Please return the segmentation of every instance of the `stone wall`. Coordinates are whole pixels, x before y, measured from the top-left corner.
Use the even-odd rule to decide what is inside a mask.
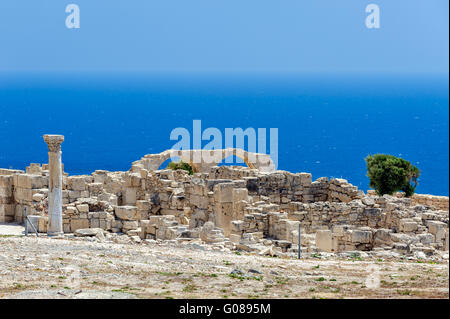
[[[27,169],[28,173],[18,170],[0,170],[0,222],[10,222],[14,221],[23,222],[23,213],[26,206],[28,209],[28,214],[32,215],[37,213],[38,208],[34,206],[44,198],[39,194],[48,192],[48,178],[45,174],[46,170],[42,174],[42,168],[37,164],[31,164]],[[39,173],[34,173],[30,167],[33,168],[39,167]]]
[[[413,205],[426,205],[432,207],[433,207],[438,210],[444,210],[448,211],[449,209],[449,198],[445,196],[437,196],[421,194],[414,194],[411,199]]]
[[[439,210],[443,210],[448,211],[449,209],[449,197],[445,196],[439,196],[424,194],[414,194],[411,198],[411,205],[424,205],[428,206],[433,209]],[[394,194],[395,197],[402,198],[404,197],[404,193],[399,192]],[[366,193],[371,196],[377,195],[374,190],[370,190]]]
[[[310,173],[294,173],[283,171],[264,172],[256,169],[232,166],[210,166],[209,170],[190,175],[184,170],[152,170],[149,165],[138,161],[126,172],[113,172],[98,170],[89,175],[71,176],[63,175],[63,230],[68,234],[84,228],[99,228],[112,233],[125,234],[137,241],[149,239],[164,240],[185,240],[198,237],[206,243],[228,245],[237,249],[265,251],[270,247],[283,253],[298,246],[300,226],[302,234],[302,241],[307,250],[330,251],[388,249],[411,253],[417,252],[432,254],[439,250],[448,250],[448,197],[416,195],[411,198],[404,198],[400,195],[379,197],[368,191],[368,196],[343,179],[330,179],[323,177],[313,181]],[[40,232],[47,232],[48,190],[48,165],[31,164],[25,172],[16,170],[0,170],[0,222],[22,221],[24,207],[28,208],[28,214],[38,216],[38,228]]]
[[[431,254],[436,250],[448,250],[448,211],[441,211],[431,210],[419,205],[411,205],[410,199],[401,199],[386,196],[376,198],[372,204],[370,197],[365,198],[367,202],[355,210],[354,221],[342,217],[338,220],[333,220],[333,214],[322,214],[322,218],[316,218],[320,230],[316,230],[316,244],[321,250],[330,251],[359,250],[371,250],[376,247],[387,249],[394,249],[403,253],[421,251],[427,254]],[[326,221],[328,215],[332,221]],[[320,220],[325,221],[321,224]]]
[[[22,171],[16,171],[12,170],[0,169],[0,222],[10,222],[14,221],[15,217],[15,203],[13,193],[14,188],[13,185],[13,176],[18,173],[22,173]]]

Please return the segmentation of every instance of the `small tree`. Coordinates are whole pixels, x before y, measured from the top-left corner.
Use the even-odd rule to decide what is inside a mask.
[[[367,175],[370,179],[370,187],[375,189],[378,195],[382,196],[382,195],[387,194],[391,195],[397,191],[403,191],[407,197],[413,196],[418,183],[418,178],[420,174],[420,170],[408,161],[391,155],[379,154],[367,156],[365,160],[367,165]]]
[[[185,162],[181,161],[177,162],[170,162],[167,167],[168,168],[173,170],[177,170],[180,169],[185,170],[189,172],[189,175],[193,175],[193,169],[191,165]]]

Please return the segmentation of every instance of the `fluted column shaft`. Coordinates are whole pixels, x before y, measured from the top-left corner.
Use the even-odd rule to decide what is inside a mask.
[[[60,135],[44,135],[44,141],[48,144],[49,152],[49,182],[48,205],[48,230],[47,232],[49,236],[63,234],[62,211],[62,184],[61,145],[64,140],[64,136]]]

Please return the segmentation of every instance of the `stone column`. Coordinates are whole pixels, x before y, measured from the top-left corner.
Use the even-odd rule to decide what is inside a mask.
[[[44,141],[48,144],[49,152],[49,182],[48,205],[48,236],[57,235],[63,235],[62,216],[62,177],[61,154],[61,145],[64,140],[64,136],[60,135],[44,135]]]

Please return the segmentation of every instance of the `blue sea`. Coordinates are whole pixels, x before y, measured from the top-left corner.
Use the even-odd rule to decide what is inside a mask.
[[[117,170],[128,170],[132,162],[149,153],[157,153],[172,147],[175,141],[170,140],[170,132],[177,127],[183,127],[192,132],[192,124],[195,119],[202,120],[202,128],[215,127],[224,133],[226,128],[278,128],[278,168],[295,172],[311,172],[314,179],[324,176],[344,178],[365,191],[369,188],[364,158],[369,154],[384,153],[399,156],[410,161],[421,170],[417,193],[449,195],[449,107],[448,76],[348,75],[329,75],[209,74],[205,75],[183,74],[146,75],[140,74],[0,74],[0,167],[23,169],[30,163],[45,163],[49,154],[41,135],[49,133],[66,135],[62,146],[65,171],[71,174],[89,174],[96,169]]]

